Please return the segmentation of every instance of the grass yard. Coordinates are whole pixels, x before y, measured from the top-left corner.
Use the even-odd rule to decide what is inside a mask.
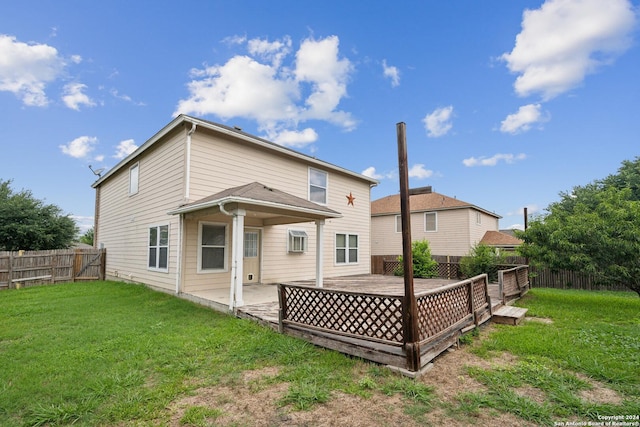
[[[248,321],[241,320],[144,287],[114,282],[95,282],[58,285],[0,292],[0,426],[110,425],[164,425],[187,426],[230,425],[407,425],[485,425],[497,420],[517,425],[546,425],[566,421],[597,421],[599,416],[640,416],[640,299],[635,294],[564,291],[536,289],[519,304],[529,308],[529,315],[553,320],[552,324],[529,322],[520,327],[492,326],[463,341],[472,343],[437,359],[435,368],[418,381],[400,377],[386,369],[287,337]],[[585,393],[608,389],[611,399],[589,399]],[[496,363],[508,356],[509,363]]]

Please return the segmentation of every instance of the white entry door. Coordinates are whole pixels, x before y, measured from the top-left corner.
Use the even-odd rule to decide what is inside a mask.
[[[259,229],[245,229],[244,236],[244,246],[243,269],[244,278],[243,281],[244,284],[255,283],[260,283],[260,241],[261,234]]]

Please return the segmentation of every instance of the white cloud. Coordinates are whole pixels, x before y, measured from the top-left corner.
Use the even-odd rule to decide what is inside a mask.
[[[96,106],[95,102],[87,95],[83,91],[87,89],[87,86],[81,83],[71,83],[64,86],[64,94],[61,98],[67,107],[77,111],[81,110],[80,109],[80,105],[84,105],[89,107]]]
[[[225,121],[236,116],[257,121],[260,130],[283,142],[292,145],[307,144],[318,139],[315,130],[308,128],[298,132],[297,124],[310,120],[328,121],[347,130],[355,128],[356,122],[349,113],[337,109],[340,102],[347,94],[346,89],[353,67],[348,59],[339,57],[339,37],[331,36],[321,40],[305,39],[295,53],[295,61],[284,66],[285,59],[291,56],[291,41],[289,37],[272,42],[260,39],[247,40],[243,38],[228,39],[228,43],[247,44],[249,55],[235,55],[224,64],[191,70],[192,79],[187,85],[190,96],[178,102],[175,114],[217,115]]]
[[[445,135],[452,127],[451,119],[453,114],[453,106],[447,106],[449,107],[437,108],[431,113],[426,115],[423,120],[428,137],[439,137]]]
[[[113,157],[117,159],[122,159],[126,157],[130,154],[134,152],[139,146],[135,144],[133,139],[127,139],[129,140],[124,140],[119,143],[116,149],[116,153]]]
[[[511,164],[517,161],[526,159],[526,155],[522,153],[516,155],[512,154],[497,154],[489,158],[485,157],[481,157],[477,158],[473,157],[469,158],[463,160],[463,164],[468,167],[481,166],[495,166],[499,161],[503,161],[508,164]]]
[[[530,130],[533,124],[547,122],[549,119],[548,115],[544,117],[541,112],[541,104],[530,104],[520,107],[516,113],[508,115],[501,123],[500,132],[515,134]]]
[[[66,63],[55,48],[45,44],[29,44],[17,41],[15,37],[0,34],[0,84],[0,91],[8,91],[13,93],[22,100],[25,105],[42,107],[48,105],[49,101],[45,92],[46,84],[56,80],[62,73]]]
[[[377,173],[376,168],[372,166],[371,166],[362,171],[361,174],[377,180],[386,179],[391,179],[395,177],[395,174],[392,172],[381,173]]]
[[[85,233],[94,226],[94,217],[92,216],[87,216],[71,215],[70,217],[74,220],[79,229],[81,235]]]
[[[434,172],[431,170],[425,169],[425,165],[423,164],[416,164],[410,168],[408,172],[408,176],[412,178],[424,179],[432,176]]]
[[[318,135],[314,129],[311,128],[307,128],[301,131],[290,130],[274,131],[268,135],[269,139],[274,142],[285,146],[301,148],[316,141],[318,139]]]
[[[392,87],[396,87],[399,86],[400,82],[400,72],[397,67],[393,66],[388,66],[386,60],[383,60],[383,71],[384,77],[390,78]]]
[[[512,51],[501,56],[510,70],[518,75],[514,85],[516,93],[522,97],[539,92],[546,101],[579,85],[588,73],[592,73],[601,66],[610,63],[630,46],[631,34],[636,22],[636,16],[633,5],[627,0],[548,0],[538,9],[524,11],[521,32],[517,35],[515,45]]]
[[[110,89],[110,93],[113,97],[133,104],[137,106],[143,106],[147,105],[143,102],[135,101],[128,95],[124,94],[120,94],[118,90],[114,89]]]
[[[93,150],[98,142],[98,139],[95,137],[86,136],[82,136],[77,138],[65,145],[60,145],[59,147],[63,153],[72,157],[80,159],[88,156]]]

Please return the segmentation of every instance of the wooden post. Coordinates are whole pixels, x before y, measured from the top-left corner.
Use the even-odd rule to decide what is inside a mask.
[[[397,131],[398,159],[399,164],[400,194],[402,229],[403,251],[404,293],[402,308],[403,316],[403,327],[404,347],[407,359],[407,368],[412,371],[418,371],[420,367],[420,353],[418,327],[417,304],[414,291],[412,249],[409,191],[407,155],[406,138],[406,124],[401,122],[396,125]]]

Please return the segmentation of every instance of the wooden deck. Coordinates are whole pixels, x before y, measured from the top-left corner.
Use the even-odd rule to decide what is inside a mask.
[[[387,365],[413,377],[419,376],[430,367],[432,360],[448,348],[457,344],[461,335],[491,320],[495,314],[497,322],[518,325],[527,311],[504,308],[505,304],[518,298],[528,291],[528,265],[504,271],[498,283],[487,283],[487,275],[481,275],[461,281],[444,279],[414,279],[414,290],[418,311],[414,320],[418,335],[416,342],[406,342],[406,319],[403,310],[404,278],[382,275],[368,275],[332,278],[325,279],[323,288],[315,288],[315,281],[300,281],[278,285],[279,302],[267,302],[239,307],[236,314],[240,317],[255,320],[283,333],[306,340],[320,346]]]
[[[404,294],[404,279],[400,277],[384,275],[363,275],[357,276],[329,278],[324,280],[324,288],[340,290],[393,295],[399,296]],[[278,319],[279,302],[270,302],[248,305],[238,308],[237,316],[257,321],[276,330],[278,329]],[[459,282],[457,280],[439,279],[416,279],[414,281],[414,292],[417,294],[424,291],[431,290],[450,284]],[[493,310],[503,304],[499,294],[499,283],[489,283],[488,288]],[[315,286],[315,280],[288,282],[287,284],[294,285]]]

